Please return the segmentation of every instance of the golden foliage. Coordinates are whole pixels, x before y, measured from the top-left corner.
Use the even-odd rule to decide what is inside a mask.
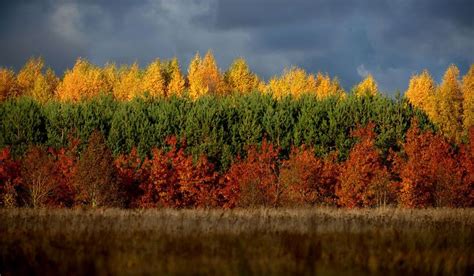
[[[226,91],[226,89],[223,77],[218,68],[212,52],[209,50],[206,54],[202,60],[197,52],[195,56],[191,62],[188,71],[189,91],[191,98],[195,99],[200,96],[210,93],[212,94],[223,95]]]
[[[290,95],[298,97],[305,93],[316,93],[317,85],[316,80],[314,76],[306,73],[304,69],[299,68],[295,67],[291,67],[290,69],[285,69],[283,75],[279,78],[275,77],[270,80],[267,86],[267,91],[270,91],[275,97],[280,98]]]
[[[180,96],[184,95],[185,87],[185,79],[181,72],[181,70],[177,59],[175,56],[169,63],[170,72],[169,75],[169,81],[167,84],[167,96],[175,95]]]
[[[11,70],[6,68],[0,68],[0,102],[5,100],[10,97],[14,97],[18,95],[18,86],[17,81],[15,77],[15,73]]]
[[[449,138],[456,142],[460,141],[462,133],[462,104],[463,100],[460,83],[459,82],[459,70],[455,65],[451,65],[446,71],[445,74],[436,94],[437,108],[437,116],[433,119],[439,126],[442,132]]]
[[[322,75],[324,74],[318,73],[316,77],[316,95],[318,99],[323,99],[325,98],[334,96],[344,98],[346,95],[343,89],[340,85],[336,77],[332,80],[331,80],[328,74]]]
[[[19,72],[17,76],[17,80],[20,90],[24,93],[28,93],[34,88],[36,79],[42,74],[42,70],[44,66],[44,62],[42,58],[30,58],[24,66]]]
[[[474,125],[474,64],[473,64],[462,80],[462,84],[461,89],[463,97],[463,107],[464,111],[463,122],[465,131],[467,131],[470,127]]]
[[[104,93],[108,92],[110,88],[106,79],[100,68],[90,63],[86,59],[79,58],[76,62],[72,70],[67,70],[62,82],[58,85],[56,93],[58,99],[62,101],[71,101],[76,102],[84,99],[88,99],[97,96],[102,92]]]
[[[56,88],[59,82],[59,80],[52,69],[48,68],[45,74],[43,74],[44,62],[42,58],[31,58],[20,71],[17,76],[17,80],[19,92],[22,94],[30,96],[39,101],[43,103],[53,98]]]
[[[123,66],[119,71],[118,75],[118,79],[113,89],[113,94],[116,99],[124,101],[130,100],[134,98],[143,94],[142,86],[141,85],[142,81],[141,74],[138,64],[134,63],[131,67]]]
[[[435,99],[436,89],[436,84],[431,76],[427,70],[425,70],[419,75],[415,75],[410,79],[409,86],[405,94],[410,103],[414,106],[424,111],[430,118],[434,118],[436,115],[436,104]]]
[[[155,97],[165,96],[165,81],[164,77],[162,73],[162,66],[160,60],[156,58],[156,60],[149,64],[143,76],[142,84],[142,88],[143,92],[146,92],[150,94],[150,96]]]
[[[53,93],[54,89],[54,87],[52,87],[44,75],[39,75],[36,79],[34,83],[34,86],[30,93],[30,95],[38,101],[42,103],[44,103],[51,99],[54,95]]]
[[[108,92],[112,92],[114,87],[118,80],[118,70],[115,64],[116,63],[108,63],[103,67],[102,72],[102,74],[105,81],[106,91]]]
[[[366,94],[374,96],[378,94],[378,86],[375,80],[371,74],[368,74],[364,80],[362,81],[355,87],[355,91],[356,95],[361,96],[366,95]]]
[[[231,65],[228,70],[225,74],[224,78],[227,85],[229,89],[232,93],[238,93],[242,94],[250,92],[257,91],[262,87],[262,82],[257,75],[251,72],[246,62],[243,58],[237,58]]]

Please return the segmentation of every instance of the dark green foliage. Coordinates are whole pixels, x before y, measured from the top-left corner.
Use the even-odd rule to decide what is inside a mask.
[[[68,141],[68,135],[74,135],[85,143],[88,139],[91,133],[95,130],[99,130],[107,137],[109,133],[114,115],[118,107],[118,102],[114,101],[111,96],[102,96],[89,100],[77,104],[53,102],[50,102],[43,107],[46,118],[46,130],[47,142],[49,146],[58,147],[66,146]]]
[[[44,110],[40,104],[32,99],[24,97],[14,100],[10,99],[0,105],[0,148],[4,148],[6,146],[11,146],[12,154],[20,154],[24,152],[29,145],[40,144],[46,142],[46,119],[44,115]]]
[[[113,154],[126,153],[136,146],[141,156],[149,155],[153,147],[166,148],[165,138],[171,136],[186,139],[187,151],[196,157],[204,153],[220,168],[226,168],[239,155],[244,155],[247,146],[260,143],[264,137],[274,144],[282,148],[281,154],[285,157],[289,152],[292,145],[298,146],[304,144],[314,147],[318,155],[323,156],[334,150],[338,150],[341,159],[345,159],[355,141],[350,136],[350,131],[360,125],[374,122],[378,136],[376,144],[385,155],[389,148],[398,149],[413,118],[417,119],[421,128],[434,128],[426,115],[418,110],[414,110],[405,100],[398,97],[394,99],[383,96],[373,96],[359,97],[351,94],[344,100],[333,98],[318,100],[309,94],[298,99],[288,97],[277,100],[268,95],[255,92],[245,96],[237,95],[225,97],[204,96],[195,101],[185,98],[172,97],[167,99],[136,99],[129,102],[118,102],[108,95],[76,104],[52,102],[42,106],[28,98],[7,101],[0,105],[1,122],[0,147],[11,145],[16,153],[23,151],[28,144],[45,144],[55,147],[66,146],[68,133],[77,136],[85,144],[92,131],[96,129],[103,133]]]

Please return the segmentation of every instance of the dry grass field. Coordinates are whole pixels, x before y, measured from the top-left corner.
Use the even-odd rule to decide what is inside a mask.
[[[24,274],[108,275],[139,274],[170,275],[208,274],[227,275],[273,274],[364,275],[438,274],[445,275],[472,275],[474,271],[474,209],[427,209],[417,210],[395,209],[370,209],[352,210],[319,208],[310,209],[171,210],[167,209],[145,210],[128,210],[106,209],[100,210],[60,209],[56,210],[0,209],[0,272],[1,276]]]

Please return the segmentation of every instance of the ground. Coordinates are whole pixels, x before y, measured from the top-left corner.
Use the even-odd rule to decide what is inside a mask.
[[[432,209],[414,210],[389,208],[352,210],[325,208],[303,208],[297,209],[177,210],[164,209],[138,210],[97,209],[93,210],[71,209],[0,209],[0,275],[33,274],[74,274],[78,275],[129,274],[215,274],[219,275],[278,274],[356,275],[365,274],[383,274],[387,275],[418,274],[472,275],[474,271],[474,209]]]

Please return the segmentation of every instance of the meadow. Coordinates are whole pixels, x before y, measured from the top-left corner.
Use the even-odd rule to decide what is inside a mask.
[[[31,274],[105,275],[144,274],[168,275],[210,274],[227,275],[277,274],[292,275],[398,275],[402,274],[433,275],[470,275],[474,270],[474,209],[412,209],[390,208],[359,209],[311,208],[287,209],[235,209],[231,210],[215,209],[137,209],[133,210],[115,209],[21,209],[0,209],[0,275]]]

